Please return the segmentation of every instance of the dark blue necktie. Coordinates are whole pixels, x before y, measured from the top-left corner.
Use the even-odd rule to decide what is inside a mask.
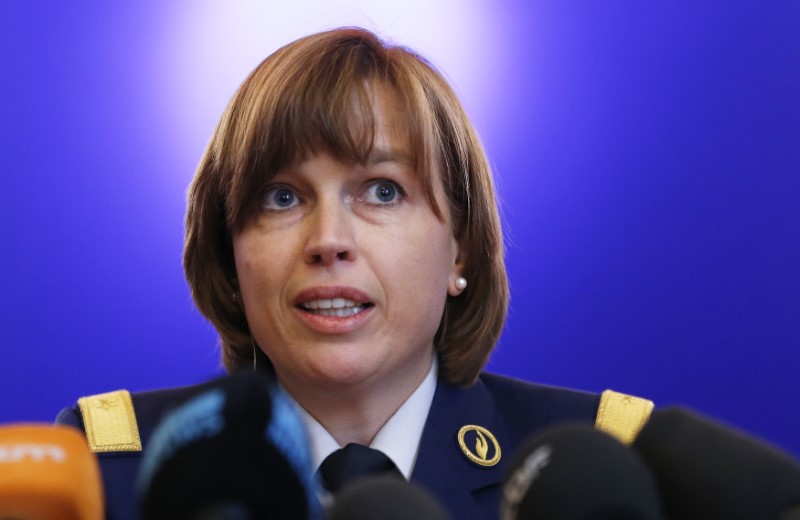
[[[360,444],[351,443],[330,454],[322,463],[318,472],[323,486],[331,493],[336,493],[347,483],[361,477],[383,475],[394,475],[402,478],[402,474],[391,460],[384,453]]]

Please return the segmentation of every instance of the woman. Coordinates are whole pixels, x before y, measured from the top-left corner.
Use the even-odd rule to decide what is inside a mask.
[[[272,54],[246,79],[225,111],[198,169],[189,192],[184,264],[195,302],[221,335],[223,362],[228,370],[254,366],[271,372],[299,405],[317,467],[333,452],[349,444],[369,446],[387,455],[398,472],[432,491],[456,519],[496,517],[504,464],[517,445],[533,431],[565,420],[596,420],[601,396],[528,384],[480,372],[501,333],[508,301],[501,232],[488,163],[477,136],[453,90],[425,60],[407,49],[389,46],[364,29],[341,29],[301,38]],[[130,487],[138,462],[138,454],[125,458],[101,456],[110,510],[120,519],[134,515]],[[151,428],[164,413],[198,391],[192,388],[133,395],[138,434],[145,449]],[[96,397],[62,413],[59,421],[87,427]],[[647,401],[628,414],[639,427],[649,411]]]

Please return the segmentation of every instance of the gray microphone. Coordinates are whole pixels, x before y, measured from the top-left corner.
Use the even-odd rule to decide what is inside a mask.
[[[518,452],[511,464],[511,470],[504,484],[500,515],[501,520],[662,520],[662,516],[659,497],[653,476],[637,454],[618,440],[583,423],[574,423],[550,428],[528,440]]]
[[[669,517],[684,520],[800,520],[800,464],[788,455],[769,445],[695,413],[678,408],[655,410],[634,443],[634,447],[643,457],[656,477],[664,504],[665,512]]]

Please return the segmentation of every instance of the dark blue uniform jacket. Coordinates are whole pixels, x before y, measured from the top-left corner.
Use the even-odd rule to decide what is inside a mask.
[[[439,382],[423,432],[411,480],[430,490],[449,511],[454,520],[483,520],[497,518],[502,483],[506,469],[519,445],[528,437],[542,428],[569,421],[594,422],[601,395],[533,384],[484,372],[473,386],[463,388]],[[98,453],[105,490],[107,518],[114,520],[137,520],[135,482],[142,452]],[[203,385],[131,394],[144,451],[154,429],[167,413],[203,390]],[[484,466],[471,461],[459,445],[458,433],[464,425],[475,425],[485,428],[494,436],[500,449],[500,459],[494,466]],[[84,429],[79,407],[65,408],[58,416],[57,422]],[[493,457],[496,448],[490,442],[488,460]],[[475,446],[474,431],[473,438],[465,440],[468,446]]]

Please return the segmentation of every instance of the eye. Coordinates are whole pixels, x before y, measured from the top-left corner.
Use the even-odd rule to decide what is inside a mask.
[[[402,189],[394,182],[385,180],[381,180],[369,184],[362,197],[364,201],[370,204],[383,205],[390,205],[399,201],[403,197]]]
[[[279,186],[269,189],[264,195],[262,201],[262,207],[267,210],[274,211],[280,211],[289,209],[299,204],[300,200],[296,193],[292,189],[285,186]]]

